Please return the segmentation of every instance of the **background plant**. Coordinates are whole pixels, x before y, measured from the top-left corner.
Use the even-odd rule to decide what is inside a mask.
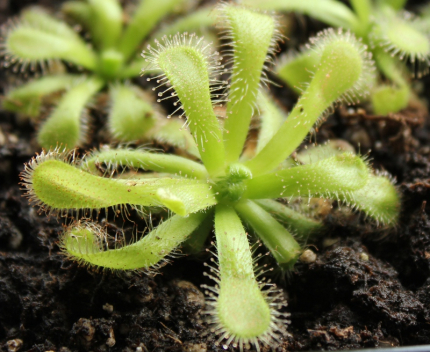
[[[307,163],[287,161],[290,155],[302,142],[310,129],[334,102],[345,99],[357,99],[366,91],[368,82],[366,76],[373,66],[365,47],[349,32],[327,30],[311,41],[320,59],[313,78],[286,121],[261,85],[265,77],[262,73],[280,38],[276,19],[268,14],[231,5],[222,5],[220,9],[222,25],[230,46],[225,53],[231,56],[230,82],[219,81],[218,75],[226,72],[226,66],[201,38],[186,34],[166,36],[142,54],[150,70],[158,71],[156,79],[168,88],[161,95],[168,93],[185,116],[203,163],[177,156],[141,150],[104,148],[80,160],[73,153],[54,151],[41,153],[28,164],[21,177],[30,200],[49,212],[54,211],[64,214],[74,211],[78,220],[67,228],[62,237],[62,246],[66,255],[84,264],[116,270],[132,270],[142,268],[151,271],[165,263],[169,255],[182,243],[195,249],[202,248],[209,233],[207,224],[215,220],[216,264],[210,274],[218,285],[206,288],[211,299],[208,311],[213,332],[219,336],[218,342],[243,348],[252,342],[259,350],[259,341],[270,345],[285,332],[286,315],[281,310],[285,303],[272,285],[266,284],[260,279],[266,269],[255,269],[255,260],[243,223],[267,248],[282,269],[291,269],[304,250],[292,233],[305,240],[310,233],[319,230],[321,224],[296,212],[285,205],[285,200],[296,198],[336,199],[358,209],[385,226],[395,224],[399,209],[398,194],[387,176],[375,173],[363,158],[350,152],[328,153]],[[91,212],[110,208],[129,217],[127,205],[137,209],[143,217],[155,207],[166,208],[171,215],[141,239],[130,244],[109,249],[110,239],[104,228],[85,219]],[[252,115],[261,110],[262,123],[257,148],[241,159]],[[222,121],[215,116],[214,105],[226,100],[226,118]],[[120,174],[124,168],[151,171],[141,174]],[[227,84],[228,96],[220,92]]]
[[[410,79],[411,74],[420,77],[428,71],[430,52],[429,29],[425,15],[421,18],[403,10],[407,0],[392,1],[388,0],[350,0],[351,9],[342,2],[335,0],[321,0],[295,1],[271,0],[267,1],[255,0],[244,0],[243,3],[261,8],[282,11],[292,11],[306,14],[333,26],[351,30],[369,46],[379,71],[377,82],[370,95],[375,114],[386,114],[390,112],[396,112],[407,107],[412,94]],[[281,78],[298,91],[310,81],[315,66],[318,62],[318,56],[308,47],[297,54],[288,54],[281,59],[276,71]],[[406,63],[411,64],[413,73],[409,72]]]
[[[125,15],[118,0],[90,0],[86,1],[69,1],[64,3],[62,12],[86,30],[91,36],[91,44],[87,43],[66,23],[53,17],[40,8],[26,9],[19,18],[3,26],[0,53],[4,58],[3,66],[12,68],[12,71],[24,73],[41,69],[46,75],[9,90],[3,100],[3,106],[6,110],[18,112],[34,119],[40,118],[43,99],[48,100],[55,105],[48,117],[41,125],[37,135],[38,142],[43,147],[48,149],[57,145],[65,145],[70,149],[83,144],[87,140],[88,124],[88,114],[85,108],[98,91],[107,88],[110,101],[108,111],[108,128],[111,135],[117,141],[125,142],[154,139],[188,150],[191,154],[198,155],[191,136],[177,119],[167,120],[163,119],[159,110],[155,108],[150,95],[126,80],[139,76],[143,61],[135,54],[143,42],[162,18],[175,12],[189,10],[192,4],[186,0],[139,1],[125,26],[124,21]],[[187,29],[198,29],[212,22],[212,18],[208,15],[209,9],[204,8],[161,29],[158,34]],[[83,73],[77,74],[66,73],[60,62],[75,66]],[[62,92],[59,98],[56,92]]]

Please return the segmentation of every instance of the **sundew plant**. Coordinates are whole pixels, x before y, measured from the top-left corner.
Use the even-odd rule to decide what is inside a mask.
[[[31,8],[24,11],[18,19],[12,20],[3,26],[1,31],[0,54],[3,58],[3,67],[10,67],[13,72],[25,74],[32,71],[41,71],[47,74],[9,90],[2,103],[4,109],[24,114],[38,121],[42,112],[42,100],[48,101],[55,106],[37,130],[37,140],[42,147],[48,149],[57,145],[62,145],[72,149],[85,143],[88,136],[88,115],[86,107],[97,93],[107,87],[109,97],[108,110],[108,129],[113,139],[122,142],[128,142],[155,139],[187,150],[198,157],[197,150],[188,132],[177,119],[165,120],[152,102],[151,94],[142,91],[138,86],[132,84],[127,80],[139,76],[143,61],[138,54],[139,47],[162,18],[175,12],[188,10],[192,5],[189,0],[138,1],[129,20],[124,24],[125,14],[118,0],[89,0],[87,1],[70,1],[63,4],[63,13],[73,21],[81,26],[91,39],[89,44],[65,22],[55,18],[40,8]],[[177,32],[178,28],[194,29],[210,23],[209,10],[203,9],[161,28],[161,32]],[[63,61],[82,73],[68,73],[58,68]],[[57,92],[62,92],[59,99]]]
[[[250,5],[263,9],[303,13],[320,20],[332,26],[350,30],[370,48],[378,70],[377,83],[370,93],[373,110],[377,114],[385,115],[391,112],[396,112],[407,107],[412,93],[410,81],[410,76],[420,77],[427,72],[430,62],[430,42],[428,20],[428,16],[419,17],[403,9],[407,0],[349,0],[352,9],[340,1],[336,0],[266,0],[242,0],[244,4]],[[281,59],[276,71],[279,76],[292,87],[299,91],[310,81],[314,68],[318,63],[318,54],[313,52],[312,48],[308,47],[295,54],[288,54]],[[412,67],[412,73],[408,70],[407,64]]]
[[[39,154],[27,164],[22,174],[22,183],[30,200],[49,213],[75,214],[76,220],[67,227],[62,236],[61,245],[66,256],[91,267],[124,270],[143,269],[151,273],[163,265],[181,244],[194,248],[203,248],[208,232],[204,229],[214,223],[216,258],[209,274],[217,285],[207,288],[208,296],[207,313],[212,332],[226,349],[230,345],[243,349],[253,345],[259,350],[259,343],[272,346],[285,334],[287,315],[283,309],[285,302],[275,287],[261,279],[267,269],[259,268],[253,253],[257,239],[265,246],[279,267],[285,270],[292,269],[304,250],[300,243],[321,227],[321,223],[296,212],[286,205],[286,200],[316,198],[336,200],[359,210],[378,223],[386,226],[395,225],[399,210],[399,196],[387,175],[375,173],[362,157],[350,152],[327,153],[312,162],[302,164],[289,161],[289,157],[303,141],[311,128],[334,102],[357,100],[367,89],[366,75],[373,70],[373,63],[365,46],[349,32],[326,30],[311,41],[314,49],[319,55],[319,61],[312,80],[287,118],[283,118],[263,86],[267,79],[264,73],[281,38],[276,17],[270,14],[233,5],[223,4],[219,8],[222,36],[228,44],[223,55],[230,58],[226,63],[202,38],[184,33],[164,37],[142,53],[148,71],[158,72],[151,80],[157,81],[161,98],[170,98],[185,118],[199,152],[201,162],[178,156],[143,150],[103,148],[79,159],[71,152],[50,151]],[[95,211],[111,208],[129,218],[129,207],[136,208],[150,222],[151,211],[160,208],[168,210],[162,222],[140,239],[128,244],[109,245],[112,241],[105,228],[89,220],[88,216]],[[254,114],[262,120],[257,146],[251,152],[243,153],[251,120]],[[226,109],[225,118],[217,118],[214,107],[221,104]],[[220,79],[228,74],[230,78],[227,82]]]

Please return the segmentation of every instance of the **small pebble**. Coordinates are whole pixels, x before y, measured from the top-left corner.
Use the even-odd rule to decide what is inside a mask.
[[[301,255],[299,258],[299,260],[303,263],[308,264],[312,263],[316,261],[316,255],[312,250],[308,249],[306,249]]]
[[[113,305],[112,305],[108,303],[107,303],[102,306],[103,310],[110,314],[112,313],[114,308]]]
[[[109,333],[109,338],[107,339],[106,344],[108,347],[112,347],[114,346],[116,342],[113,329],[111,327]]]
[[[8,352],[16,352],[20,350],[23,344],[23,341],[20,339],[15,339],[7,341]]]
[[[362,261],[369,261],[369,257],[367,253],[363,252],[359,254],[359,256]]]
[[[204,343],[195,343],[185,342],[183,346],[182,347],[182,351],[185,352],[206,352],[207,350],[207,345]]]

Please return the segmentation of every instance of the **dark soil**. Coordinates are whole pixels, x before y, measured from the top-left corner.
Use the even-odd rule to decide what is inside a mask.
[[[289,333],[275,351],[328,350],[430,344],[430,203],[430,121],[425,109],[418,104],[390,117],[367,115],[364,108],[349,110],[341,108],[323,124],[317,136],[317,142],[335,138],[345,139],[365,153],[370,149],[373,165],[380,170],[387,170],[395,177],[402,196],[402,212],[398,227],[389,230],[376,227],[356,214],[341,214],[335,210],[326,217],[326,237],[311,241],[318,254],[316,262],[311,264],[299,264],[285,277],[273,277],[284,291],[289,303],[287,310],[291,313]],[[176,259],[155,277],[133,273],[92,272],[69,261],[58,251],[58,234],[62,228],[61,221],[37,214],[37,209],[30,207],[18,185],[18,175],[24,165],[38,150],[33,142],[34,126],[25,121],[19,121],[12,113],[0,112],[0,351],[144,351],[222,351],[204,323],[204,297],[199,285],[212,283],[203,275],[206,258],[184,257]],[[4,21],[24,6],[35,2],[27,0],[0,1],[0,22]],[[274,92],[288,107],[292,93],[277,87]],[[429,96],[430,86],[428,78],[424,83],[423,96]],[[0,83],[4,90],[6,79],[4,73]],[[57,2],[46,0],[37,2],[51,5]]]

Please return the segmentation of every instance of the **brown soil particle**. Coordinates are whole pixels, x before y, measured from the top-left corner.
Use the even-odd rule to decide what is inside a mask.
[[[348,245],[336,246],[320,255],[315,263],[308,266],[299,266],[293,277],[294,294],[292,304],[298,303],[292,315],[292,325],[297,327],[304,323],[311,343],[305,348],[348,349],[363,347],[385,347],[389,345],[399,345],[399,341],[413,341],[417,330],[425,330],[430,335],[428,320],[429,310],[425,300],[427,292],[425,289],[417,293],[405,289],[399,281],[397,271],[390,265],[368,254],[368,260],[363,260],[361,254],[365,248],[350,240]],[[421,343],[430,343],[430,336],[426,341]],[[314,321],[315,315],[319,317]]]
[[[423,320],[424,306],[415,296],[411,291],[404,290],[398,282],[394,281],[382,281],[376,285],[358,290],[354,291],[354,300],[360,309],[360,306],[366,313],[375,315],[376,319],[383,319],[386,323],[402,329],[414,326],[418,324],[419,320]]]

